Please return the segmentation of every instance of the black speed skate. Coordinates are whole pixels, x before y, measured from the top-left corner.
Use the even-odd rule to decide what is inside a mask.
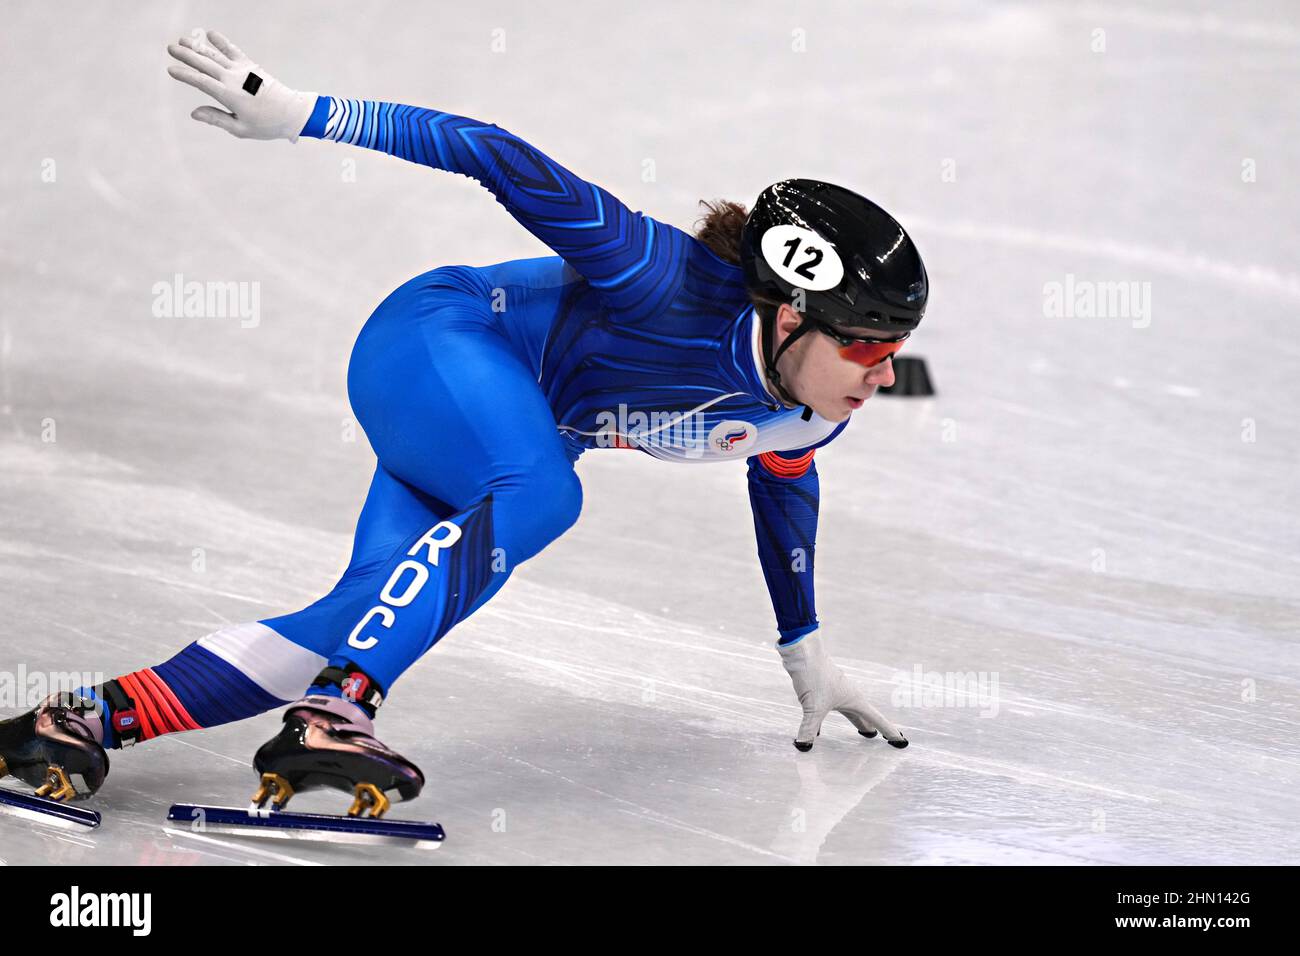
[[[261,784],[252,799],[255,807],[262,808],[270,801],[272,810],[281,811],[296,793],[319,788],[333,788],[353,794],[349,817],[381,817],[391,804],[390,793],[398,800],[410,800],[418,796],[425,782],[419,767],[375,739],[372,721],[358,705],[342,698],[320,695],[310,695],[288,706],[281,731],[256,752],[253,768],[260,774]]]
[[[428,849],[440,847],[446,833],[438,822],[381,818],[393,800],[412,800],[421,793],[425,780],[417,766],[375,739],[371,715],[383,702],[383,694],[374,681],[349,662],[343,668],[328,666],[314,680],[312,687],[339,687],[345,697],[311,692],[286,708],[282,730],[256,752],[253,765],[262,780],[250,806],[243,808],[178,804],[171,806],[167,819],[174,825],[234,835],[356,844],[384,844]],[[296,793],[323,788],[349,792],[354,800],[346,815],[292,812],[283,809]]]
[[[0,722],[0,778],[10,774],[36,789],[36,796],[59,802],[82,800],[90,796],[102,786],[109,769],[109,759],[102,745],[103,734],[101,719],[93,703],[68,692],[60,692],[49,696],[36,708],[22,715]]]

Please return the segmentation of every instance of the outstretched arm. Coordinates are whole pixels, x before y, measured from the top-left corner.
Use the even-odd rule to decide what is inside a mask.
[[[603,188],[582,179],[516,135],[493,124],[433,109],[383,102],[321,97],[302,135],[358,145],[430,167],[468,176],[488,188],[512,216],[524,227],[578,270],[595,289],[607,291],[625,285],[654,260],[656,231],[666,229],[652,219],[631,210]]]
[[[819,503],[819,484],[812,448],[795,451],[765,453],[748,459],[748,486],[761,566],[775,613],[781,642],[789,643],[817,628],[813,580],[815,548]]]
[[[412,162],[471,177],[489,189],[518,222],[573,266],[615,307],[630,311],[653,306],[653,298],[669,294],[659,268],[670,251],[676,230],[628,208],[606,190],[579,177],[520,138],[498,126],[446,112],[414,106],[295,93],[271,77],[224,36],[210,31],[205,40],[185,38],[167,49],[182,65],[169,68],[170,75],[209,94],[230,112],[207,106],[195,110],[192,117],[243,138],[296,140],[300,135],[343,142],[388,153]]]
[[[776,615],[780,638],[777,648],[804,713],[794,744],[798,750],[810,751],[826,716],[833,710],[843,714],[864,737],[875,737],[878,731],[894,747],[907,747],[907,740],[899,729],[873,706],[828,655],[825,635],[820,632],[814,603],[813,574],[819,498],[819,486],[812,448],[768,453],[749,458],[749,488],[761,564]],[[826,441],[835,437],[844,428],[842,424]]]

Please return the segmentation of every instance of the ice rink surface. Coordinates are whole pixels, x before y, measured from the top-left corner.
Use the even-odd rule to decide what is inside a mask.
[[[427,791],[392,815],[441,821],[449,838],[438,853],[259,842],[162,831],[170,802],[244,804],[256,781],[248,763],[280,715],[157,740],[112,758],[100,830],[76,836],[0,817],[0,862],[97,864],[416,863],[1236,864],[1300,862],[1300,434],[1294,414],[1300,395],[1299,15],[1294,3],[1215,4],[919,3],[389,4],[352,1],[294,5],[183,3],[18,5],[0,25],[6,140],[0,162],[0,670],[11,677],[84,671],[108,677],[161,662],[204,633],[310,604],[341,572],[374,459],[351,420],[343,382],[351,341],[376,303],[408,277],[442,264],[492,262],[547,252],[473,182],[337,144],[242,142],[187,118],[202,97],[167,78],[165,44],[198,24],[223,30],[274,75],[298,89],[430,106],[500,124],[647,214],[689,229],[700,197],[751,200],[770,181],[801,174],[856,187],[899,216],[923,250],[933,285],[930,309],[908,352],[926,357],[939,392],[931,399],[874,398],[818,460],[822,485],[817,607],[833,653],[912,740],[905,751],[862,739],[835,714],[809,755],[790,746],[799,719],[757,561],[742,464],[678,468],[629,452],[589,452],[578,464],[587,502],[581,520],[399,681],[377,723],[381,736],[424,768]],[[155,318],[153,286],[174,278],[260,283],[259,320]],[[1150,291],[1147,314],[1052,316],[1046,289],[1119,281]],[[978,693],[924,693],[967,674]],[[339,810],[339,798],[305,795],[298,810]]]

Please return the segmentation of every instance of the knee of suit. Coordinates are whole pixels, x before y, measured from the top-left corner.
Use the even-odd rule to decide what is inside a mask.
[[[575,524],[581,512],[583,501],[583,491],[580,479],[571,467],[556,468],[556,476],[552,484],[552,508],[555,514],[556,530],[554,536],[558,536]]]
[[[575,471],[567,463],[531,470],[527,475],[503,483],[492,491],[494,500],[493,517],[496,544],[505,549],[505,557],[511,567],[532,557],[576,522],[581,511],[583,496],[581,483]]]

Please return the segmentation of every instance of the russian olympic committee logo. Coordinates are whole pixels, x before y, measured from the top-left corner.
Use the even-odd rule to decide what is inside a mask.
[[[724,420],[709,430],[708,445],[725,455],[742,455],[753,445],[757,438],[758,430],[752,423],[736,420]]]

